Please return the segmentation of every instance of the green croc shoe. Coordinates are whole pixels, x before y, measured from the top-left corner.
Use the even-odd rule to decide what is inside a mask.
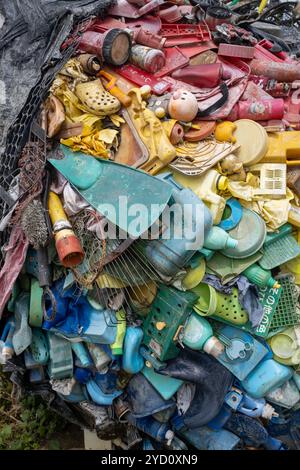
[[[207,284],[201,283],[192,291],[199,296],[198,300],[194,306],[194,310],[201,316],[212,316],[217,319],[221,319],[233,325],[243,325],[247,323],[249,319],[247,312],[241,306],[238,299],[238,292],[237,288],[233,288],[233,291],[231,295],[224,294],[217,291],[211,286]]]

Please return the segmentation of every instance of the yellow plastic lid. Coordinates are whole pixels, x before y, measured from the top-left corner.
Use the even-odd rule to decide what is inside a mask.
[[[276,335],[270,339],[270,345],[272,350],[275,355],[282,359],[289,359],[293,356],[295,352],[293,339],[289,336],[285,334],[279,334],[277,335]]]
[[[247,119],[243,119],[235,121],[236,129],[233,134],[237,142],[240,146],[236,153],[245,166],[253,165],[261,160],[265,155],[268,149],[268,136],[266,131],[261,125],[254,121]]]

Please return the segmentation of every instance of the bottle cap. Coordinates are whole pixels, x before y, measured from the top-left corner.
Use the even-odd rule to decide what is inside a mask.
[[[224,346],[219,340],[219,339],[213,336],[212,335],[205,343],[203,349],[206,353],[211,355],[216,358],[220,356],[224,351]]]

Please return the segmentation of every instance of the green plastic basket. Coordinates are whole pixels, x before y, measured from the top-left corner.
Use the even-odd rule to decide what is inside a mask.
[[[276,278],[282,287],[282,291],[270,326],[270,331],[279,328],[284,328],[295,325],[300,324],[300,311],[298,307],[298,297],[299,295],[298,290],[294,282],[295,280],[294,276],[290,274],[284,274],[276,276]]]

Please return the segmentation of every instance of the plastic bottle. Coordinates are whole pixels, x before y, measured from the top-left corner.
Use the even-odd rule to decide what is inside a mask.
[[[284,100],[280,98],[278,99],[264,100],[260,99],[256,101],[241,101],[235,105],[227,119],[234,121],[240,119],[250,119],[254,121],[275,120],[279,120],[283,118],[284,110]]]
[[[220,250],[228,248],[236,248],[237,244],[238,244],[238,240],[233,239],[226,231],[219,227],[215,226],[213,226],[205,238],[204,243],[204,247],[213,250]]]
[[[197,350],[203,350],[207,353],[217,357],[224,351],[224,347],[220,341],[213,335],[213,331],[211,326],[208,321],[194,313],[192,313],[188,321],[184,331],[184,335],[182,340],[183,344],[192,349]]]
[[[273,407],[267,403],[264,398],[256,398],[251,397],[247,394],[238,389],[235,388],[227,394],[225,398],[225,403],[232,409],[239,412],[251,417],[261,417],[266,419],[270,419],[274,416],[278,416]]]
[[[293,204],[291,204],[290,209],[288,213],[288,222],[293,225],[299,228],[300,228],[300,208]]]
[[[143,70],[147,71],[151,73],[155,73],[161,70],[165,64],[166,60],[164,53],[160,50],[151,48],[143,45],[136,44],[132,47],[131,52],[130,62],[135,65],[139,67]]]
[[[265,287],[273,288],[277,288],[281,285],[271,276],[271,271],[262,269],[258,264],[254,264],[250,266],[247,269],[241,273],[251,282],[262,288]]]
[[[190,176],[186,176],[176,172],[173,176],[176,180],[184,186],[192,189],[195,193],[207,206],[212,214],[214,225],[218,225],[220,222],[225,208],[226,202],[224,198],[217,194],[219,190],[225,190],[227,187],[228,181],[227,177],[223,176],[214,169],[210,169],[202,175],[191,178]]]
[[[81,364],[81,367],[85,368],[86,367],[90,367],[93,365],[92,360],[83,342],[78,342],[76,343],[71,343],[71,346],[73,351],[79,360]]]

